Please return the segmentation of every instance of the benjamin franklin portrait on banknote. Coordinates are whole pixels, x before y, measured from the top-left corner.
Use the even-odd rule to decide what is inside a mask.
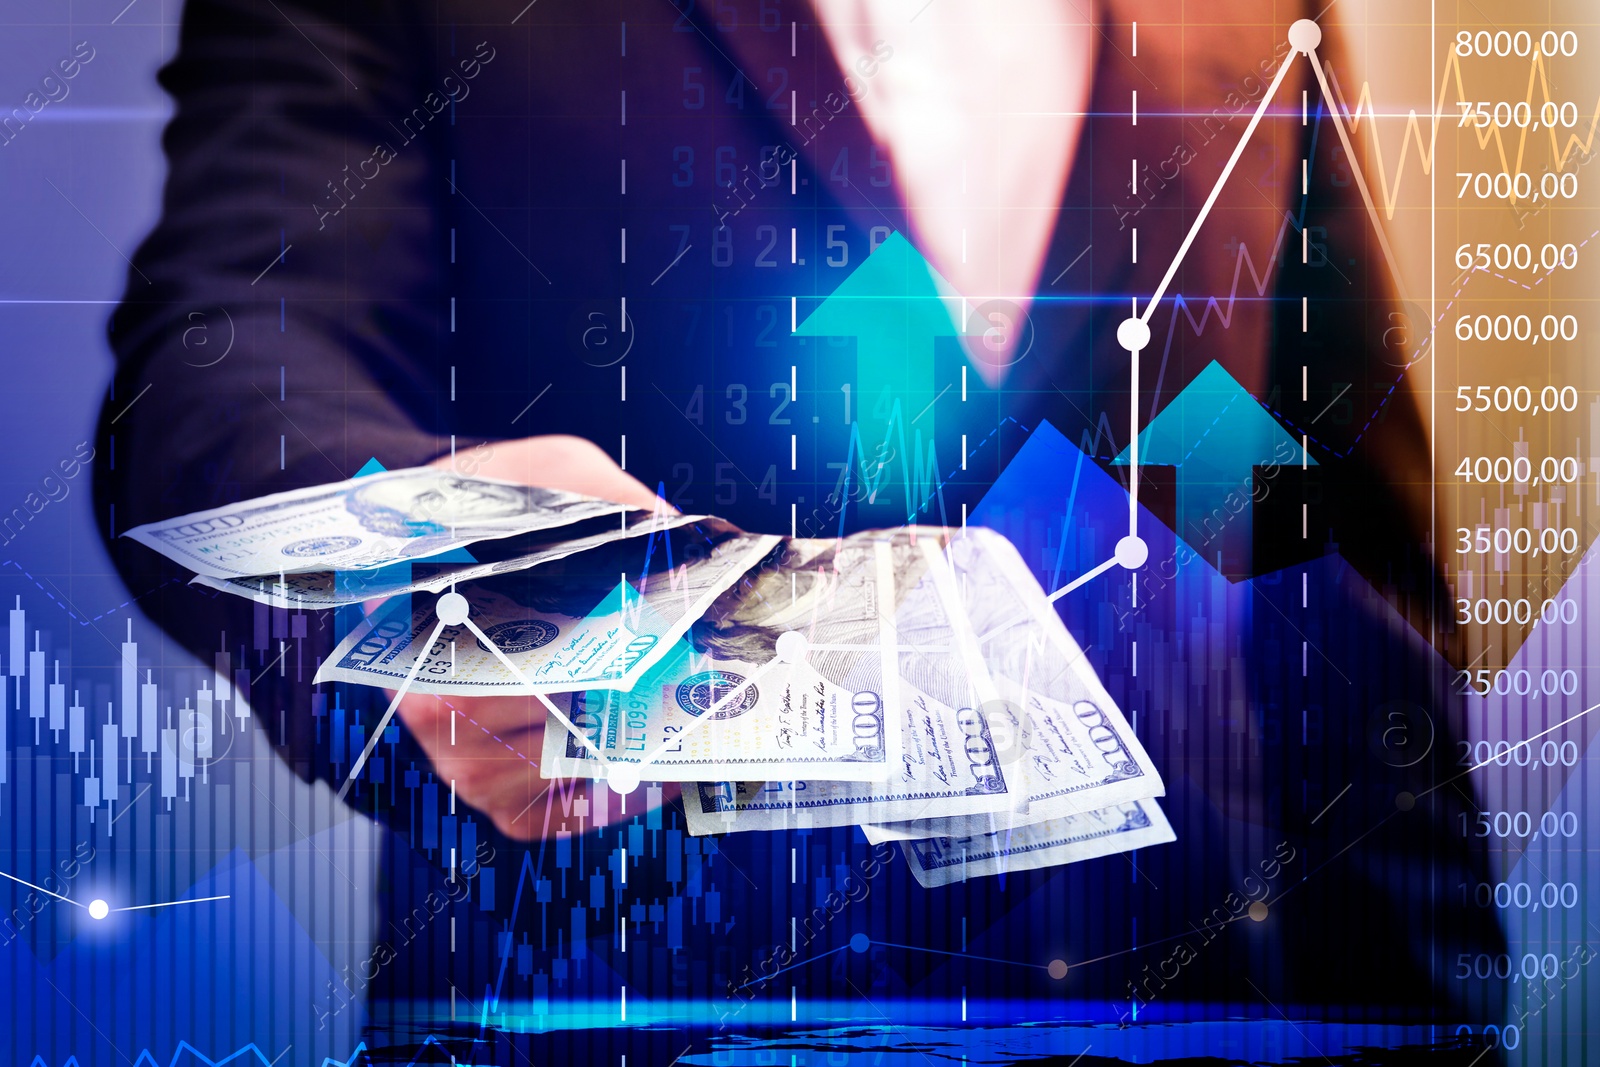
[[[420,469],[403,476],[359,484],[346,496],[346,509],[368,531],[390,537],[418,537],[436,535],[458,525],[500,519],[508,519],[536,511],[558,514],[571,505],[591,511],[591,501],[567,494],[518,485],[450,475],[442,476],[432,469]]]

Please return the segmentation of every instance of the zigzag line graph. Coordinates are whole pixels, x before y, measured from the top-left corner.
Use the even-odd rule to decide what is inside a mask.
[[[1342,113],[1350,134],[1359,133],[1365,123],[1385,221],[1393,218],[1410,149],[1414,144],[1424,176],[1431,172],[1438,129],[1444,120],[1461,118],[1442,111],[1452,81],[1460,99],[1469,99],[1456,50],[1452,45],[1445,65],[1427,145],[1420,130],[1421,116],[1410,110],[1392,185],[1377,132],[1377,118],[1370,81],[1362,83],[1354,110],[1346,101],[1332,66],[1326,68],[1326,98],[1317,103],[1307,164],[1314,169],[1322,120],[1328,116],[1337,124]],[[1230,289],[1225,296],[1192,300],[1177,292],[1173,296],[1173,315],[1166,330],[1161,363],[1150,401],[1149,418],[1154,419],[1181,315],[1197,338],[1214,318],[1220,328],[1229,329],[1246,269],[1251,282],[1246,296],[1263,297],[1268,292],[1290,228],[1304,229],[1308,198],[1303,194],[1297,212],[1284,211],[1283,221],[1259,270],[1246,243],[1239,242]],[[1600,121],[1599,100],[1584,135],[1570,134],[1563,148],[1556,129],[1549,128],[1551,156],[1557,170],[1591,155]],[[1473,131],[1479,149],[1493,144],[1502,166],[1510,173],[1520,168],[1526,157],[1530,128],[1521,127],[1513,157],[1508,157],[1504,131],[1494,124]],[[1531,60],[1525,100],[1537,113],[1542,102],[1558,103],[1551,94],[1543,55]],[[1437,327],[1474,276],[1494,273],[1472,269],[1459,276],[1457,289],[1440,313],[1439,321],[1429,325],[1407,367],[1426,357]],[[1402,368],[1391,388],[1386,391],[1346,449],[1328,449],[1338,455],[1347,455],[1360,441],[1406,375]],[[1279,409],[1269,411],[1319,447],[1330,447]],[[1380,234],[1376,204],[1369,199],[1368,206]],[[1361,166],[1352,159],[1352,167],[1360,181]],[[1547,278],[1548,272],[1535,280],[1535,286]],[[1535,99],[1536,87],[1543,96]]]
[[[479,1030],[480,1036],[488,1029],[490,1015],[499,1009],[509,957],[509,953],[503,953],[493,987],[484,989],[484,1000],[480,1011]],[[514,929],[517,916],[520,912],[525,889],[538,875],[530,852],[525,851],[518,875],[510,918],[507,923],[507,929]],[[543,869],[548,838],[550,807],[546,804],[545,823],[540,842],[538,869]],[[575,783],[564,783],[558,779],[551,786],[559,791],[564,787],[570,793]]]
[[[1363,82],[1352,110],[1348,105],[1330,67],[1331,105],[1337,107],[1348,121],[1351,132],[1358,132],[1365,121],[1369,131],[1367,140],[1372,154],[1372,167],[1379,181],[1385,219],[1392,219],[1413,144],[1423,176],[1431,173],[1439,128],[1447,118],[1462,122],[1460,111],[1445,113],[1447,95],[1453,80],[1458,100],[1474,100],[1466,88],[1456,47],[1451,44],[1436,95],[1425,145],[1418,111],[1410,109],[1395,166],[1392,187],[1376,129],[1378,116],[1374,107],[1370,82]],[[1518,127],[1515,151],[1509,158],[1503,128],[1492,122],[1480,128],[1475,121],[1464,125],[1472,130],[1480,150],[1493,143],[1502,169],[1510,174],[1520,170],[1526,157],[1530,136],[1538,132],[1531,124]],[[1563,171],[1572,160],[1590,155],[1600,123],[1600,101],[1596,102],[1586,133],[1570,133],[1563,147],[1557,127],[1548,126],[1552,170]],[[1552,96],[1544,56],[1536,53],[1530,63],[1525,99],[1507,104],[1527,103],[1537,116],[1545,103],[1563,104]],[[1541,97],[1535,98],[1536,87]]]
[[[1213,315],[1221,329],[1229,328],[1240,291],[1240,281],[1248,268],[1254,297],[1264,297],[1270,288],[1289,230],[1304,229],[1305,201],[1304,196],[1298,215],[1286,211],[1263,269],[1258,272],[1248,246],[1240,241],[1230,290],[1225,297],[1206,297],[1197,316],[1191,309],[1198,302],[1188,300],[1180,293],[1173,296],[1173,310],[1165,337],[1161,363],[1151,397],[1150,418],[1155,418],[1165,374],[1181,320],[1185,320],[1196,337],[1202,336]],[[1297,425],[1291,416],[1262,402],[1272,414],[1313,444],[1339,457],[1348,456],[1356,447],[1403,381],[1409,367],[1427,357],[1438,322],[1430,325],[1412,357],[1375,405],[1360,429],[1343,449],[1333,447],[1307,428]],[[1314,158],[1316,138],[1314,132],[1311,153]]]
[[[1421,129],[1421,117],[1414,108],[1409,111],[1392,180],[1377,131],[1378,118],[1369,81],[1362,82],[1354,108],[1350,108],[1333,67],[1327,67],[1327,94],[1318,106],[1309,156],[1314,161],[1324,106],[1336,109],[1333,116],[1336,123],[1342,115],[1351,134],[1360,133],[1365,125],[1371,158],[1381,197],[1383,219],[1392,220],[1413,146],[1423,175],[1431,174],[1438,131],[1445,119],[1461,120],[1459,115],[1443,111],[1452,82],[1459,99],[1470,99],[1455,48],[1449,47],[1426,142]],[[1174,294],[1175,311],[1181,309],[1195,334],[1200,335],[1214,312],[1223,329],[1229,326],[1244,269],[1248,266],[1256,297],[1265,295],[1289,226],[1303,228],[1306,205],[1304,196],[1297,215],[1287,213],[1263,270],[1258,271],[1247,246],[1239,244],[1232,286],[1226,298],[1207,297],[1198,319],[1190,309],[1193,302]],[[1585,133],[1570,133],[1563,147],[1557,129],[1547,126],[1554,169],[1562,170],[1574,159],[1590,155],[1600,126],[1600,101],[1597,102]],[[1502,168],[1509,172],[1522,168],[1533,129],[1520,126],[1514,154],[1509,157],[1503,129],[1493,123],[1481,129],[1470,126],[1479,149],[1493,144]],[[1536,55],[1530,62],[1525,101],[1537,111],[1544,102],[1560,104],[1552,95],[1543,55]],[[1175,315],[1168,332],[1162,363],[1170,352],[1177,323]],[[1152,401],[1151,417],[1162,384],[1159,376]],[[1352,160],[1353,169],[1360,177],[1361,167]]]
[[[1462,117],[1443,112],[1452,82],[1460,100],[1472,99],[1463,79],[1460,59],[1454,46],[1449,47],[1425,145],[1417,110],[1409,110],[1392,183],[1377,131],[1377,116],[1369,80],[1362,83],[1354,109],[1348,105],[1333,68],[1327,67],[1323,101],[1319,101],[1308,158],[1314,162],[1324,107],[1332,108],[1336,126],[1343,115],[1350,134],[1359,133],[1365,123],[1385,221],[1393,218],[1411,148],[1415,146],[1423,176],[1431,173],[1438,130],[1443,120]],[[1300,230],[1304,225],[1306,199],[1303,195],[1298,214],[1286,213],[1263,269],[1258,271],[1247,245],[1239,243],[1231,289],[1225,298],[1207,297],[1197,318],[1183,294],[1174,294],[1174,313],[1165,338],[1161,368],[1152,394],[1150,416],[1154,418],[1181,311],[1195,335],[1200,337],[1213,314],[1224,330],[1230,326],[1244,271],[1248,267],[1255,296],[1265,296],[1290,226]],[[1600,104],[1598,100],[1585,134],[1571,133],[1563,147],[1557,129],[1547,126],[1554,169],[1563,170],[1575,158],[1587,158],[1593,150],[1596,132],[1600,129]],[[1492,123],[1480,129],[1470,124],[1479,149],[1493,144],[1502,168],[1510,173],[1520,169],[1525,159],[1532,129],[1520,126],[1514,156],[1508,159],[1504,129]],[[1551,94],[1545,59],[1541,53],[1531,59],[1524,102],[1533,107],[1547,102],[1559,104]],[[1387,391],[1349,447],[1354,448],[1395,390]],[[1431,344],[1438,322],[1430,324],[1412,362],[1422,359]],[[1476,271],[1468,271],[1445,310],[1453,304]],[[1373,200],[1367,199],[1377,233],[1382,234]],[[1351,156],[1352,169],[1366,192],[1359,163]],[[1317,438],[1298,427],[1310,442]],[[1273,413],[1293,425],[1282,411]],[[1404,369],[1394,382],[1397,388],[1404,375]]]
[[[1237,246],[1235,267],[1227,296],[1208,296],[1201,302],[1188,299],[1181,293],[1173,294],[1173,314],[1165,336],[1161,362],[1151,395],[1149,419],[1155,418],[1181,314],[1196,337],[1202,336],[1213,315],[1222,329],[1229,329],[1240,292],[1240,282],[1247,268],[1256,298],[1267,295],[1282,255],[1289,229],[1304,230],[1309,194],[1303,191],[1297,212],[1285,211],[1281,225],[1262,268],[1258,270],[1248,245],[1241,241]],[[1424,358],[1433,338],[1435,323],[1430,325],[1411,360],[1374,407],[1361,429],[1343,451],[1333,448],[1306,428],[1295,425],[1293,419],[1277,408],[1267,409],[1311,442],[1342,458],[1353,451],[1403,380],[1407,369]],[[1307,151],[1307,175],[1315,169],[1322,122],[1331,116],[1324,102],[1319,99],[1313,120],[1311,141]],[[1191,309],[1198,303],[1202,306],[1198,317]]]
[[[1304,224],[1305,204],[1303,199],[1298,217],[1286,211],[1263,270],[1258,272],[1248,246],[1239,241],[1235,267],[1229,292],[1223,297],[1212,296],[1204,298],[1198,318],[1191,309],[1197,302],[1186,299],[1182,293],[1173,294],[1173,311],[1165,338],[1161,364],[1152,393],[1149,418],[1155,417],[1166,370],[1181,318],[1186,319],[1195,336],[1201,336],[1214,313],[1220,328],[1229,329],[1240,290],[1240,281],[1247,267],[1256,297],[1265,296],[1271,284],[1289,228],[1302,229]]]
[[[224,1067],[231,1064],[256,1064],[260,1067],[271,1067],[282,1059],[284,1052],[273,1058],[252,1042],[217,1059],[210,1058],[185,1040],[180,1040],[165,1065],[147,1049],[142,1049],[132,1062],[132,1067],[176,1067],[183,1062],[200,1064],[204,1067]],[[357,1044],[347,1059],[324,1058],[320,1067],[354,1067],[368,1048],[364,1041]],[[430,1046],[445,1047],[434,1035],[429,1034],[422,1040],[416,1053],[404,1067],[415,1067],[424,1050]],[[70,1056],[58,1067],[82,1067],[76,1056]],[[53,1067],[39,1056],[35,1056],[28,1067]],[[191,1058],[184,1060],[185,1052]]]

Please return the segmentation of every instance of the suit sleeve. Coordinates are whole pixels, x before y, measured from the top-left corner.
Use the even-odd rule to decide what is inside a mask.
[[[138,524],[281,490],[347,478],[373,456],[388,468],[424,463],[451,447],[438,402],[443,346],[440,286],[440,142],[448,122],[430,123],[429,65],[416,23],[393,13],[402,6],[320,0],[189,0],[176,56],[159,76],[176,105],[163,142],[169,169],[160,221],[131,261],[125,297],[109,325],[117,372],[100,420],[95,492],[98,518],[116,564],[141,608],[206,665],[223,651],[252,674],[251,702],[268,733],[303,778],[330,777],[329,718],[314,714],[311,674],[333,643],[333,618],[325,613],[296,617],[187,585],[188,573],[118,534]],[[372,720],[344,694],[349,723]]]

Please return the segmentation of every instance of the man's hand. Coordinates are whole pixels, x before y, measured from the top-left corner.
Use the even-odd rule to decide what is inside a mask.
[[[457,799],[486,814],[504,835],[530,841],[559,826],[560,813],[547,807],[557,799],[553,783],[540,778],[537,765],[542,753],[545,709],[533,696],[446,698],[424,694],[408,694],[396,709],[447,785],[453,781]],[[601,448],[586,440],[572,436],[552,435],[488,444],[438,460],[432,465],[471,475],[575,492],[643,509],[667,507],[641,483],[621,469]],[[587,796],[585,783],[578,783],[578,796]],[[451,718],[455,723],[453,744]]]
[[[620,468],[603,449],[586,439],[565,435],[545,435],[510,441],[488,443],[435,461],[431,466],[452,469],[464,475],[498,479],[532,486],[569,491],[642,509],[671,508],[640,482]]]
[[[540,778],[537,765],[542,753],[545,711],[535,698],[505,696],[458,698],[408,692],[396,711],[424,750],[447,788],[453,787],[458,801],[484,813],[505,836],[528,841],[539,837],[548,829],[552,835],[561,823],[560,809],[549,811],[547,806],[556,800],[556,783]],[[576,783],[576,796],[587,796],[586,783]]]

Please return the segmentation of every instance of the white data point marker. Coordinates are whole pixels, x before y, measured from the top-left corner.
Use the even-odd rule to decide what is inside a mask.
[[[801,662],[806,656],[809,644],[808,640],[803,633],[796,631],[786,631],[777,638],[775,645],[776,658],[782,662],[790,664]]]
[[[612,791],[619,794],[629,794],[635,791],[641,783],[641,778],[638,769],[633,766],[614,763],[610,763],[605,781]]]
[[[96,920],[103,920],[109,915],[110,909],[108,903],[102,899],[95,899],[89,903],[88,908],[89,915]]]
[[[1294,22],[1291,26],[1288,33],[1288,41],[1298,52],[1309,53],[1317,48],[1322,38],[1322,32],[1319,25],[1311,19],[1301,19]]]
[[[435,613],[438,620],[448,626],[458,626],[465,622],[469,615],[469,604],[464,596],[456,592],[449,592],[439,598],[435,605]]]
[[[1141,318],[1131,317],[1119,324],[1116,335],[1118,343],[1123,349],[1131,353],[1141,351],[1148,346],[1151,334],[1148,326]]]
[[[1120,539],[1116,545],[1114,554],[1116,562],[1125,569],[1135,569],[1143,565],[1148,557],[1148,546],[1143,539],[1135,535],[1129,535]]]

